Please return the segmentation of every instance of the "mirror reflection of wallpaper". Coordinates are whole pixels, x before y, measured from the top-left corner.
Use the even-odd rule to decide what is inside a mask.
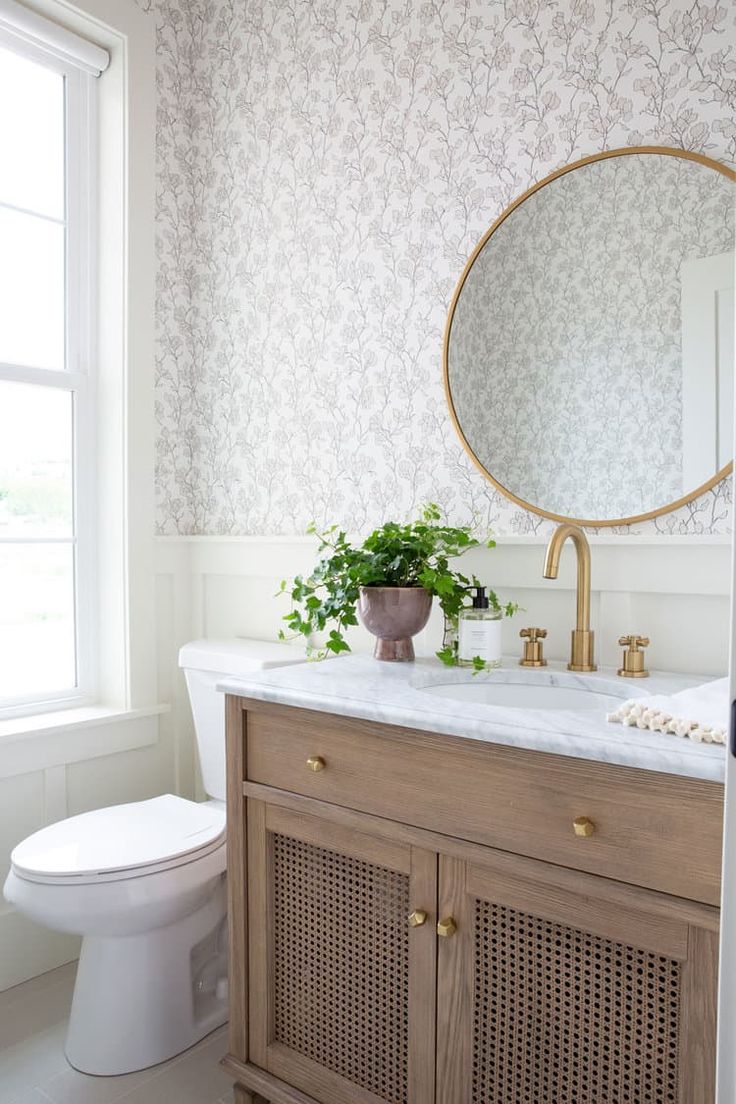
[[[500,533],[546,531],[550,524],[512,505],[474,469],[452,427],[441,383],[442,332],[454,286],[476,241],[514,197],[558,166],[602,148],[646,143],[690,147],[730,163],[736,156],[731,89],[736,7],[679,0],[598,4],[566,0],[448,0],[442,3],[226,0],[154,0],[158,44],[157,385],[156,389],[158,530],[168,534],[299,534],[313,517],[361,531],[388,517],[407,517],[426,499],[437,499],[456,522],[477,516]],[[728,529],[729,483],[691,507],[638,531],[724,532]]]
[[[453,322],[449,354],[450,382],[457,415],[473,451],[499,482],[523,500],[563,516],[607,519],[641,514],[672,502],[699,485],[683,486],[683,453],[681,268],[683,261],[734,252],[734,186],[726,177],[696,162],[667,156],[641,155],[612,158],[587,165],[555,180],[528,199],[499,226],[476,259],[463,288]],[[711,478],[719,468],[714,464],[706,474]]]

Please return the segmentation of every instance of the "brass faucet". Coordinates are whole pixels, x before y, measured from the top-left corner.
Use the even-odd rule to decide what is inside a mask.
[[[591,567],[590,546],[582,529],[569,523],[563,523],[552,533],[547,549],[543,574],[544,578],[557,579],[561,549],[566,540],[570,538],[575,546],[577,557],[577,568],[576,627],[571,634],[571,658],[567,669],[574,671],[593,671],[597,669],[594,659],[594,634],[590,629],[590,605]]]

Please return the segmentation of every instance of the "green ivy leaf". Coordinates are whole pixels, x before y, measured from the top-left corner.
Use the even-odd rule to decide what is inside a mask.
[[[325,645],[326,649],[334,654],[338,654],[342,652],[350,651],[350,648],[341,633],[337,630],[332,630]]]

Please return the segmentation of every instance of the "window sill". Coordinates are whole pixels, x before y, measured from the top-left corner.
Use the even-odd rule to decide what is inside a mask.
[[[135,709],[122,709],[96,706],[82,707],[9,719],[0,721],[0,777],[6,777],[152,745],[158,741],[158,716],[170,711],[170,705],[162,704]]]

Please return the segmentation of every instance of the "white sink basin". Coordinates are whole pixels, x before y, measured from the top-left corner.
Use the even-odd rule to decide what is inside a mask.
[[[437,673],[429,682],[414,682],[415,688],[426,693],[458,701],[507,708],[550,710],[597,711],[602,714],[614,710],[625,700],[639,695],[627,680],[616,681],[591,675],[539,670],[527,671],[500,670],[476,675],[464,672]]]

